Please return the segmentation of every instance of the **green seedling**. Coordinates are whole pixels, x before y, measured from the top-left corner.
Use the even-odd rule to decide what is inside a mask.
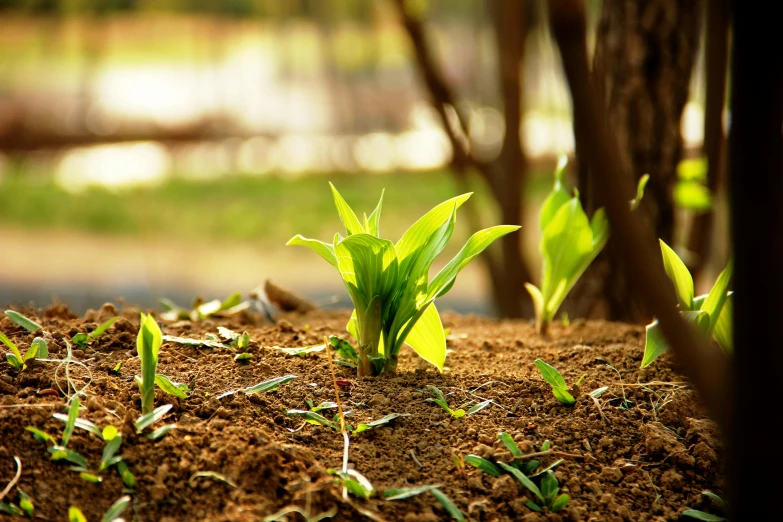
[[[532,459],[526,456],[513,440],[509,434],[502,432],[497,436],[512,455],[512,460],[508,464],[518,470],[523,474],[530,479],[535,479],[541,476],[548,471],[553,470],[563,462],[563,458],[557,461],[544,468],[539,470],[540,464],[538,460]],[[499,463],[494,462],[475,455],[467,455],[464,459],[465,462],[477,468],[494,477],[500,477],[503,473],[503,469],[499,467]],[[548,452],[551,448],[551,442],[547,440],[539,447],[539,453]]]
[[[353,495],[359,498],[367,500],[375,494],[376,490],[367,478],[354,469],[349,469],[345,472],[329,469],[328,472],[336,477],[344,488]]]
[[[41,329],[41,325],[19,313],[15,311],[11,310],[6,310],[4,313],[10,320],[23,328],[29,332],[33,333]]]
[[[147,428],[151,426],[164,417],[173,406],[170,403],[159,407],[148,413],[143,414],[134,421],[134,426],[138,434],[142,433]],[[152,440],[156,440],[162,437],[172,429],[176,428],[177,424],[167,424],[155,430],[146,436],[148,438]]]
[[[453,417],[456,418],[460,418],[471,415],[480,411],[490,405],[494,401],[490,400],[486,400],[478,403],[472,406],[467,410],[463,409],[470,405],[470,402],[464,404],[455,409],[451,409],[449,406],[444,393],[438,388],[428,384],[426,387],[436,397],[432,398],[426,398],[425,400],[436,404]]]
[[[564,509],[568,504],[570,500],[570,496],[566,494],[558,495],[560,489],[557,479],[552,471],[548,471],[541,477],[541,488],[531,489],[529,484],[522,483],[536,496],[538,503],[532,500],[528,500],[526,506],[537,512],[543,512],[545,508],[553,512],[558,512]]]
[[[120,317],[113,317],[102,324],[92,332],[88,333],[79,333],[72,337],[72,342],[82,348],[86,348],[87,345],[99,337],[113,325]]]
[[[0,341],[10,349],[12,353],[6,353],[6,359],[12,367],[20,371],[27,368],[27,361],[34,359],[44,359],[48,358],[48,346],[46,342],[43,338],[39,337],[34,338],[29,348],[23,356],[16,344],[7,337],[4,333],[0,332]]]
[[[274,378],[243,389],[229,391],[217,396],[216,399],[221,399],[225,397],[233,395],[241,391],[246,395],[250,395],[258,393],[263,393],[275,390],[281,385],[296,379],[297,377],[293,375],[287,375],[280,377]]]
[[[540,359],[535,360],[536,366],[545,380],[552,388],[555,398],[563,404],[570,406],[575,404],[575,398],[569,391],[569,389],[564,379],[558,370]],[[586,376],[584,373],[575,383],[572,390],[577,391],[582,382]]]
[[[188,388],[186,384],[173,382],[167,377],[156,373],[159,352],[162,342],[162,332],[152,316],[142,313],[139,331],[137,337],[137,351],[140,359],[142,375],[135,377],[141,396],[142,415],[150,413],[154,407],[154,390],[156,385],[166,393],[184,399],[188,398]]]
[[[315,406],[314,403],[311,399],[306,399],[305,401],[310,411],[317,413],[324,410],[338,408],[338,403],[330,401],[325,401]]]
[[[337,431],[341,431],[341,427],[339,421],[339,413],[334,416],[331,421],[316,411],[310,410],[294,410],[287,410],[286,413],[289,417],[300,417],[306,422],[311,424],[325,426]],[[406,417],[411,415],[407,413],[391,413],[377,420],[366,423],[360,423],[355,427],[346,423],[346,431],[350,433],[357,434],[367,430],[387,424],[400,417]],[[347,416],[350,412],[345,413]]]
[[[18,505],[12,502],[0,501],[0,513],[7,514],[13,516],[26,516],[29,518],[33,518],[35,514],[35,508],[30,496],[17,487]],[[8,486],[2,493],[0,496],[0,500],[8,493],[10,492],[12,486]],[[19,462],[17,458],[17,466]]]
[[[723,522],[729,519],[723,516],[714,515],[700,510],[688,509],[683,511],[682,515],[688,517],[705,522]],[[728,512],[728,505],[721,497],[710,491],[706,490],[701,493],[707,499],[724,514]]]
[[[245,361],[251,359],[253,355],[247,352],[248,347],[251,340],[249,335],[246,331],[240,334],[222,326],[217,326],[219,336],[229,342],[229,346],[240,349],[240,353],[237,353],[234,358],[235,361]]]
[[[398,356],[403,344],[407,343],[420,357],[442,370],[445,362],[446,344],[443,328],[434,300],[450,291],[459,272],[495,240],[520,228],[512,225],[495,226],[475,233],[456,256],[429,282],[428,273],[433,262],[452,236],[457,210],[472,194],[465,194],[441,203],[413,224],[396,244],[379,237],[379,225],[383,196],[374,211],[361,222],[335,187],[331,185],[334,200],[347,237],[336,234],[331,244],[297,235],[286,244],[306,246],[317,253],[338,270],[354,305],[354,312],[346,328],[359,344],[357,373],[362,376],[396,371]]]
[[[199,298],[195,299],[191,311],[177,305],[172,300],[165,298],[159,300],[160,304],[166,310],[159,316],[164,320],[168,321],[185,320],[199,321],[212,316],[219,316],[223,317],[233,315],[249,308],[250,306],[250,301],[242,301],[242,296],[240,292],[234,292],[222,301],[217,299],[205,303]]]
[[[117,500],[106,512],[101,518],[101,522],[113,522],[120,519],[123,514],[131,504],[131,497],[126,495]],[[77,506],[70,506],[68,513],[68,522],[88,522],[82,511]]]
[[[733,352],[732,311],[733,292],[728,290],[733,274],[733,258],[719,275],[709,294],[694,297],[694,285],[690,272],[676,253],[664,242],[660,240],[664,266],[667,274],[674,285],[681,314],[685,319],[694,324],[705,334],[714,338],[726,354]],[[656,319],[646,329],[645,349],[641,367],[647,367],[669,349],[659,325]]]
[[[563,185],[563,176],[567,162],[567,156],[562,155],[557,164],[553,188],[541,208],[539,218],[541,237],[539,249],[542,256],[542,274],[540,288],[528,282],[525,286],[533,301],[536,319],[536,326],[540,334],[546,334],[550,324],[570,291],[584,272],[604,247],[610,235],[609,224],[603,208],[597,210],[590,221],[581,204],[578,192],[571,196]],[[631,203],[631,209],[637,208],[641,199],[649,176],[645,175],[639,180],[636,197]]]

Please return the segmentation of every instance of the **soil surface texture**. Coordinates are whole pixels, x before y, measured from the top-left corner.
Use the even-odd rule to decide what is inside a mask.
[[[0,491],[15,477],[17,456],[23,466],[19,481],[2,500],[19,503],[18,489],[31,497],[38,520],[65,521],[70,505],[80,507],[89,522],[98,521],[115,500],[128,493],[133,501],[123,517],[128,521],[256,521],[286,508],[297,508],[314,520],[327,513],[333,520],[446,521],[452,518],[431,491],[400,500],[384,500],[385,490],[437,484],[470,521],[678,521],[686,508],[711,509],[700,493],[705,489],[721,494],[722,453],[715,425],[707,419],[697,397],[667,354],[642,371],[644,327],[597,321],[574,321],[569,325],[554,324],[548,337],[539,336],[530,323],[444,314],[449,350],[442,374],[404,347],[396,374],[358,380],[354,369],[335,365],[346,421],[355,427],[393,413],[409,414],[350,437],[349,466],[364,475],[377,490],[369,500],[343,495],[343,487],[328,470],[342,468],[343,438],[339,431],[289,416],[285,411],[336,399],[326,351],[294,356],[273,347],[317,346],[328,334],[344,337],[349,311],[280,315],[275,325],[259,314],[244,312],[228,318],[168,322],[156,317],[165,335],[204,339],[219,326],[250,334],[249,360],[235,362],[239,348],[228,346],[192,346],[164,341],[157,372],[188,387],[188,399],[179,399],[157,389],[155,405],[174,405],[152,428],[174,423],[178,426],[156,441],[136,432],[132,422],[140,416],[140,395],[133,376],[141,374],[136,344],[140,310],[127,306],[119,312],[122,318],[84,348],[75,347],[68,365],[66,344],[79,332],[88,333],[118,311],[109,304],[78,318],[64,306],[17,309],[42,325],[42,330],[31,334],[2,315],[0,329],[25,352],[37,335],[48,340],[49,361],[31,361],[23,372],[0,360]],[[135,478],[135,488],[128,490],[115,466],[97,473],[105,443],[93,433],[77,427],[67,446],[83,455],[102,482],[87,482],[64,461],[52,461],[45,445],[24,429],[31,425],[60,439],[65,425],[52,414],[68,412],[63,392],[74,393],[68,383],[80,391],[80,417],[99,426],[114,425],[123,436],[119,453]],[[512,455],[497,436],[507,432],[524,453],[537,452],[550,440],[552,452],[539,457],[539,471],[562,459],[554,469],[562,492],[570,496],[568,507],[556,513],[532,511],[525,503],[535,496],[510,474],[495,477],[465,462],[466,455],[478,455],[495,463],[512,461]],[[570,387],[585,373],[573,407],[559,403],[534,364],[540,358],[559,369]],[[491,400],[489,407],[457,419],[426,398],[434,398],[430,385],[441,389],[453,410]],[[238,391],[285,374],[297,377],[273,391],[252,394]],[[278,520],[303,521],[306,517],[292,512]],[[336,410],[327,408],[320,413],[332,420]]]

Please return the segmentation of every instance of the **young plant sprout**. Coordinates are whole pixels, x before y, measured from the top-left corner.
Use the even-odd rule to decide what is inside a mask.
[[[557,164],[553,188],[541,208],[539,218],[541,237],[539,249],[542,256],[542,266],[541,287],[528,283],[524,284],[534,303],[537,330],[543,335],[547,333],[549,326],[566,297],[580,277],[604,247],[609,237],[609,224],[603,208],[598,209],[590,221],[583,209],[577,191],[572,197],[563,186],[563,176],[568,158],[562,154]],[[639,180],[636,197],[631,203],[631,209],[638,207],[649,176],[645,175]]]
[[[471,407],[466,411],[465,408],[471,403],[469,402],[464,404],[455,409],[451,409],[449,406],[444,393],[438,388],[431,385],[427,385],[427,389],[430,390],[435,397],[433,398],[427,398],[426,401],[435,403],[454,418],[460,418],[471,415],[480,411],[488,406],[492,403],[492,400],[486,400],[476,404]]]
[[[117,321],[120,317],[113,317],[102,324],[92,332],[88,333],[79,333],[73,336],[72,341],[75,345],[85,348],[89,342],[93,341],[101,335]]]
[[[242,296],[240,292],[234,292],[222,301],[217,299],[204,303],[202,299],[196,299],[191,310],[180,307],[168,298],[163,298],[159,301],[161,305],[165,310],[160,316],[163,320],[169,321],[173,321],[182,319],[195,321],[202,320],[214,315],[219,316],[230,316],[247,309],[251,306],[249,301],[242,301]]]
[[[0,332],[0,341],[10,349],[12,353],[6,353],[6,359],[12,367],[18,370],[23,370],[27,368],[26,362],[32,359],[44,359],[48,358],[48,346],[46,342],[43,338],[39,337],[34,338],[29,348],[23,356],[16,344],[12,341],[2,332]]]
[[[560,372],[550,365],[538,358],[535,363],[545,381],[550,384],[555,398],[563,404],[569,406],[575,404],[575,397],[570,393],[566,383]],[[574,385],[575,390],[580,385],[587,374],[583,374]]]
[[[705,522],[723,522],[729,520],[724,516],[714,515],[700,510],[692,509],[688,509],[682,512],[683,516]],[[728,513],[728,504],[720,496],[710,491],[706,490],[702,491],[702,495],[710,501],[720,512],[725,514]]]
[[[152,412],[154,408],[154,391],[156,383],[165,393],[170,394],[183,399],[187,398],[188,388],[186,384],[172,382],[166,376],[156,373],[159,352],[162,342],[162,332],[152,316],[142,313],[139,331],[137,337],[137,350],[141,364],[141,376],[136,376],[135,379],[139,387],[141,398],[142,414],[147,414]]]
[[[732,309],[733,294],[729,288],[733,272],[733,259],[730,259],[725,269],[721,272],[712,288],[708,294],[694,297],[694,284],[690,273],[684,263],[666,243],[660,240],[664,267],[675,288],[681,313],[687,320],[697,325],[699,329],[716,340],[726,354],[733,350]],[[656,319],[646,329],[645,349],[641,367],[646,368],[669,348]]]
[[[363,376],[396,371],[399,351],[406,342],[424,359],[442,370],[445,361],[446,345],[443,328],[434,300],[450,290],[459,272],[495,240],[520,228],[512,225],[495,226],[475,233],[456,256],[429,282],[428,272],[436,256],[443,250],[453,233],[457,208],[470,197],[470,193],[453,198],[435,207],[410,227],[396,244],[378,236],[383,195],[374,211],[361,222],[334,186],[330,184],[339,216],[345,228],[347,237],[336,233],[331,244],[297,235],[286,244],[306,246],[317,253],[339,271],[355,308],[347,327],[348,332],[357,340],[359,348],[358,375]]]

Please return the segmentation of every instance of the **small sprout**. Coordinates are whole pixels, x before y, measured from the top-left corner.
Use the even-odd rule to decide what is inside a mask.
[[[733,274],[733,259],[730,259],[725,269],[721,272],[712,288],[708,294],[694,297],[694,286],[691,274],[677,254],[664,242],[660,240],[664,266],[669,279],[673,282],[678,299],[681,315],[688,321],[694,324],[703,332],[716,340],[726,354],[733,352],[732,313],[733,292],[728,290]],[[641,367],[645,368],[669,349],[657,320],[654,320],[646,329],[645,349]]]
[[[379,236],[379,223],[383,200],[383,195],[374,211],[361,222],[334,186],[330,184],[337,211],[346,231],[346,238],[336,233],[331,243],[295,236],[286,244],[306,246],[316,252],[339,272],[354,306],[354,312],[346,328],[358,343],[358,375],[363,376],[396,371],[399,354],[403,344],[408,344],[423,359],[442,370],[446,355],[446,341],[441,320],[433,301],[451,289],[458,274],[468,263],[497,239],[520,228],[512,225],[495,226],[475,233],[457,255],[429,282],[428,273],[435,259],[445,247],[453,233],[457,210],[472,194],[465,194],[441,203],[413,224],[396,244]]]
[[[517,458],[523,456],[522,452],[516,443],[508,433],[502,432],[498,434],[498,437],[505,446],[509,451],[513,457]]]
[[[71,403],[69,410],[68,416],[66,420],[66,425],[63,432],[62,442],[62,446],[67,446],[74,429],[78,416],[79,404],[79,400],[78,396],[74,396]]]
[[[471,465],[492,476],[496,477],[500,477],[502,474],[496,465],[490,461],[481,457],[474,455],[467,455],[464,459],[466,463]]]
[[[154,441],[160,439],[172,430],[178,428],[177,424],[171,423],[173,424],[167,424],[160,427],[156,429],[152,432],[144,436],[147,438]]]
[[[87,522],[87,519],[79,508],[74,506],[70,506],[68,513],[68,522]]]
[[[431,385],[427,385],[426,388],[430,390],[435,396],[434,398],[426,398],[426,402],[432,402],[438,405],[445,411],[455,418],[461,418],[478,412],[490,405],[494,401],[490,400],[486,400],[476,404],[467,410],[467,413],[464,408],[470,403],[463,404],[456,409],[451,409],[449,406],[444,393],[438,388]]]
[[[683,511],[682,515],[688,517],[705,522],[723,522],[729,519],[723,516],[714,515],[700,510],[688,509]],[[728,505],[721,497],[710,491],[706,490],[702,491],[702,495],[710,501],[718,510],[724,514],[728,512]]]
[[[359,498],[368,499],[375,493],[375,489],[366,477],[354,469],[350,469],[346,472],[337,471],[333,469],[329,469],[328,472],[336,476],[349,493]]]
[[[122,436],[116,433],[114,437],[107,441],[102,454],[99,471],[102,472],[121,460],[121,457],[115,456],[122,443]]]
[[[162,334],[159,327],[151,315],[147,315],[142,312],[140,326],[137,338],[137,349],[141,364],[141,368],[142,376],[136,378],[141,394],[141,410],[143,414],[148,414],[152,412],[154,408],[154,390],[158,355],[162,341]]]
[[[562,510],[568,505],[570,498],[568,494],[558,495],[560,489],[557,479],[552,471],[548,471],[542,475],[540,493],[542,494],[538,497],[540,505],[530,499],[525,505],[535,511],[539,512],[543,511],[544,506],[554,513]]]
[[[226,348],[228,346],[218,340],[215,336],[208,334],[212,339],[197,339],[166,335],[162,335],[162,341],[197,347],[204,346],[211,348]]]
[[[251,306],[249,301],[242,301],[242,296],[240,292],[234,292],[222,301],[216,299],[205,303],[200,299],[196,299],[193,304],[193,310],[188,310],[179,306],[169,299],[165,298],[159,300],[161,306],[166,310],[160,315],[163,320],[170,321],[174,321],[182,319],[196,321],[205,319],[211,316],[230,316],[247,309]]]
[[[23,315],[15,311],[11,310],[6,310],[4,313],[9,319],[29,332],[33,333],[41,329],[41,325],[29,319]]]
[[[317,412],[328,409],[333,409],[338,407],[337,403],[332,401],[326,401],[322,402],[316,406],[311,399],[306,399],[306,403],[310,411]]]
[[[102,482],[102,478],[99,476],[89,472],[81,472],[80,474],[80,478],[86,482],[91,483],[98,483]]]
[[[432,489],[432,493],[439,502],[449,514],[452,518],[458,522],[464,522],[465,518],[459,509],[449,497],[438,489]]]
[[[64,460],[73,464],[83,469],[89,469],[89,466],[85,458],[78,453],[63,446],[55,446],[47,448],[51,455],[51,460],[56,461]]]
[[[48,346],[44,339],[40,337],[36,337],[23,357],[17,345],[7,337],[4,333],[0,332],[0,341],[8,347],[12,353],[7,353],[6,358],[10,365],[18,370],[23,370],[27,368],[26,362],[32,359],[46,359],[48,356]]]
[[[550,384],[555,398],[563,404],[570,406],[575,404],[575,399],[569,391],[565,381],[561,374],[553,367],[540,359],[536,359],[535,363],[546,382]],[[579,378],[574,387],[576,391],[586,375],[586,373]]]
[[[280,377],[274,378],[252,386],[239,390],[229,391],[215,397],[219,399],[229,396],[241,391],[246,395],[249,395],[259,393],[263,393],[276,390],[281,385],[296,379],[297,377],[293,375],[288,375]]]
[[[189,390],[187,384],[173,382],[167,377],[161,374],[156,374],[154,381],[157,386],[166,393],[182,399],[187,399]]]
[[[141,415],[134,423],[137,433],[141,433],[145,429],[164,417],[173,406],[170,403],[159,407],[148,413]]]
[[[121,517],[124,512],[128,507],[131,503],[131,497],[126,495],[117,500],[106,512],[101,519],[101,522],[113,522]]]
[[[397,418],[411,415],[407,413],[392,413],[374,421],[367,423],[360,423],[353,431],[353,433],[357,434],[370,429],[376,427],[387,424],[393,420]]]
[[[124,461],[119,461],[116,466],[117,470],[123,481],[126,487],[131,489],[135,488],[135,478]]]
[[[34,505],[30,496],[20,489],[16,489],[19,496],[19,507],[24,513],[28,518],[33,518],[35,513],[35,509]]]
[[[72,338],[72,342],[82,348],[86,348],[88,343],[98,338],[121,317],[117,316],[106,321],[93,331],[88,334],[82,333],[78,333]]]
[[[252,358],[252,354],[245,352],[243,352],[235,355],[234,360],[239,362],[244,361],[246,361]]]
[[[109,371],[113,375],[120,376],[120,373],[123,363],[124,362],[120,361]]]

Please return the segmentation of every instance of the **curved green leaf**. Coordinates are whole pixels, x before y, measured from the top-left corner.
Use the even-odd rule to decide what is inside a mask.
[[[164,417],[173,406],[172,404],[167,404],[154,409],[152,412],[143,415],[136,419],[134,423],[137,433],[141,433],[145,429]]]
[[[169,378],[162,374],[156,374],[154,379],[159,388],[164,392],[182,399],[186,399],[188,396],[188,386],[184,383],[178,383],[172,382]]]
[[[421,358],[437,367],[439,371],[442,371],[445,363],[446,353],[446,340],[444,331],[440,317],[435,304],[431,302],[415,322],[404,340]]]
[[[689,509],[682,512],[682,515],[688,517],[705,522],[724,522],[728,520],[727,518],[715,515],[710,514],[699,510]]]
[[[4,313],[9,319],[18,325],[22,327],[31,333],[41,329],[41,325],[33,321],[21,314],[15,311],[11,310],[6,310]]]
[[[683,310],[693,310],[694,285],[690,272],[679,257],[664,241],[659,239],[663,258],[664,267],[667,274],[673,283],[681,306]]]
[[[647,367],[661,355],[668,350],[668,345],[659,324],[657,319],[646,327],[646,335],[644,356],[641,364],[641,368]],[[689,311],[681,312],[682,317],[694,324],[705,333],[709,327],[709,314],[700,309],[693,311]]]
[[[495,464],[488,460],[478,456],[474,455],[466,455],[465,458],[465,462],[485,472],[492,476],[496,477],[500,477],[502,474]]]
[[[394,489],[385,490],[383,494],[385,500],[399,500],[409,498],[441,487],[441,485],[428,485],[424,486]]]
[[[540,490],[530,479],[517,469],[503,462],[498,462],[499,466],[514,477],[524,486],[535,495],[538,500],[543,504],[545,504],[545,500]]]
[[[337,269],[337,262],[333,245],[318,240],[305,238],[301,235],[297,234],[286,243],[286,246],[297,245],[307,247],[318,254]]]
[[[126,495],[117,500],[107,511],[101,519],[101,522],[112,522],[121,517],[121,516],[131,503],[131,497]]]
[[[367,219],[366,217],[366,223],[365,232],[379,238],[379,221],[380,219],[385,189],[383,189],[378,204],[375,209]]]
[[[0,342],[3,342],[13,353],[13,354],[19,362],[19,367],[21,366],[21,362],[23,359],[22,355],[15,343],[8,338],[4,333],[0,332]]]
[[[343,198],[331,182],[329,184],[331,188],[335,204],[340,218],[346,230],[346,234],[350,236],[354,234],[364,233],[364,228],[349,205]]]
[[[733,292],[728,292],[726,300],[723,306],[713,332],[713,336],[726,353],[733,353]]]
[[[561,374],[553,367],[540,359],[536,359],[535,363],[546,382],[552,387],[553,393],[560,402],[567,405],[572,405],[576,402],[574,398],[568,391],[567,385]]]
[[[431,490],[432,493],[439,502],[449,514],[452,518],[458,522],[464,522],[465,518],[459,509],[450,498],[439,489],[436,488]]]
[[[709,314],[710,324],[707,333],[712,333],[718,323],[722,310],[727,299],[727,295],[730,283],[733,276],[733,258],[731,258],[723,271],[721,272],[700,309]]]

